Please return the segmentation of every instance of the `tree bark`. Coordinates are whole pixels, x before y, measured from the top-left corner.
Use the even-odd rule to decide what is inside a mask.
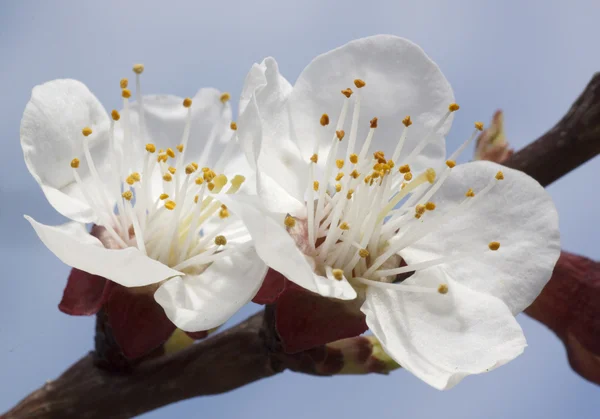
[[[503,165],[525,172],[540,182],[543,186],[547,186],[556,180],[594,157],[600,153],[600,73],[596,73],[585,89],[566,114],[556,125],[541,137],[510,157]]]
[[[106,418],[125,419],[177,401],[198,396],[223,393],[288,369],[309,374],[328,375],[339,371],[339,348],[323,347],[290,356],[282,352],[274,337],[270,310],[267,309],[232,328],[179,352],[143,362],[125,373],[112,373],[97,367],[97,357],[91,352],[72,366],[56,380],[48,383],[28,396],[1,418],[6,419],[36,418],[51,419],[102,419]],[[597,262],[573,263],[575,255],[562,254],[553,277],[538,299],[526,312],[552,329],[563,339],[569,350],[570,360],[575,369],[588,379],[598,382],[596,374],[600,369],[598,358],[600,343],[600,298]],[[526,172],[546,186],[600,153],[600,73],[597,73],[563,119],[553,128],[534,142],[512,156],[504,165]],[[576,321],[582,315],[585,321]]]

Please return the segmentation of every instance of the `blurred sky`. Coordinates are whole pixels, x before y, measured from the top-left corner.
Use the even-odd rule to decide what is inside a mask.
[[[53,378],[92,348],[93,318],[68,317],[57,310],[68,269],[45,248],[21,215],[27,213],[43,223],[62,223],[25,167],[19,142],[19,122],[33,86],[55,78],[75,78],[85,82],[109,110],[119,105],[118,79],[129,76],[132,63],[145,63],[144,92],[192,96],[199,87],[213,86],[237,96],[249,67],[269,54],[277,58],[282,73],[292,82],[314,56],[355,38],[380,33],[398,34],[416,42],[437,62],[452,85],[461,108],[448,139],[450,151],[468,136],[475,119],[488,123],[495,108],[505,109],[506,130],[511,143],[518,149],[545,132],[561,118],[600,65],[599,40],[600,1],[560,1],[372,1],[283,0],[237,1],[18,1],[0,0],[0,242],[0,413],[49,379]],[[523,356],[490,374],[468,378],[451,392],[437,392],[402,370],[386,376],[319,378],[285,373],[221,396],[189,400],[146,414],[143,418],[324,418],[339,417],[420,418],[439,417],[482,418],[600,418],[600,388],[583,380],[569,369],[562,343],[549,331],[525,316],[519,316],[530,345]],[[599,260],[600,162],[597,158],[548,188],[559,210],[564,248]],[[258,307],[245,308],[234,320],[241,320]]]

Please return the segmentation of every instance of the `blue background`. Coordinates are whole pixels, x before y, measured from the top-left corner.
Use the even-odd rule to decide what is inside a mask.
[[[24,164],[19,143],[19,122],[33,86],[55,78],[75,78],[85,82],[109,110],[120,105],[118,79],[129,76],[132,63],[145,63],[144,91],[191,96],[202,86],[213,86],[238,96],[244,77],[251,65],[269,54],[277,58],[282,73],[292,82],[314,56],[355,38],[378,33],[398,34],[419,43],[438,64],[452,84],[461,107],[448,140],[451,151],[469,135],[474,119],[488,123],[495,108],[505,109],[508,139],[518,149],[542,134],[560,119],[600,65],[598,49],[600,5],[597,1],[502,1],[314,1],[230,1],[226,2],[180,1],[0,1],[0,234],[0,412],[5,411],[27,394],[58,374],[92,348],[93,318],[68,317],[57,310],[68,269],[45,248],[21,215],[26,213],[47,224],[63,222],[46,201]],[[600,418],[600,388],[580,378],[569,368],[563,346],[551,332],[526,316],[519,317],[530,345],[523,356],[490,374],[468,378],[451,392],[437,392],[402,370],[387,376],[316,378],[288,372],[220,396],[189,400],[146,414],[145,418],[184,417],[223,418],[329,418],[333,417],[426,418],[432,417],[487,418]],[[548,188],[559,208],[563,248],[598,259],[600,162],[597,158]],[[259,308],[250,305],[234,318],[237,322]]]

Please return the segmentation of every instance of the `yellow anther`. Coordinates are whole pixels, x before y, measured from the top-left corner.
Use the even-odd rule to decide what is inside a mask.
[[[128,201],[130,201],[132,199],[133,195],[134,194],[130,191],[126,191],[121,194],[124,199]]]
[[[379,162],[377,163],[386,163],[385,154],[383,151],[377,151],[373,153],[373,157]]]
[[[167,200],[164,205],[168,210],[172,210],[176,207],[176,203],[174,201],[170,200]]]
[[[503,180],[504,178],[503,172],[502,171],[498,171],[496,175],[495,176],[496,179],[499,180]]]
[[[221,208],[224,209],[228,209],[228,208],[225,204],[221,204]]]
[[[431,202],[427,202],[425,205],[426,210],[432,211],[435,210],[436,206],[435,203]]]
[[[379,171],[382,170],[383,164],[381,163],[376,163],[373,167],[373,168],[375,171]]]
[[[220,100],[223,104],[228,102],[230,100],[231,96],[228,92],[221,93]]]
[[[456,162],[453,160],[447,160],[446,163],[447,167],[452,168],[456,166]]]
[[[212,181],[215,185],[217,187],[220,189],[224,187],[227,183],[228,179],[224,174],[220,174],[220,175],[214,177],[213,181]]]
[[[351,199],[354,192],[354,190],[353,189],[349,189],[346,195],[347,199]]]
[[[183,144],[180,144],[176,146],[176,149],[181,153],[183,152],[184,148]]]
[[[353,153],[349,157],[350,162],[353,164],[357,164],[358,162],[358,155]]]
[[[433,184],[436,178],[436,173],[434,169],[432,168],[428,168],[426,171],[426,176],[429,183]]]
[[[164,149],[161,148],[161,150],[160,148],[158,152],[160,153],[164,153]]]
[[[176,168],[171,166],[170,167],[169,165],[168,170],[171,174],[175,174],[176,172]]]
[[[379,118],[375,117],[374,118],[370,120],[370,128],[377,128],[378,124],[378,119]]]
[[[360,175],[360,174],[357,170],[353,170],[350,175],[353,179],[357,179]]]
[[[114,121],[118,121],[120,118],[120,113],[116,110],[112,110],[111,112],[111,116]]]
[[[350,98],[353,93],[352,89],[350,88],[346,88],[348,89],[341,90],[341,93],[348,98]]]
[[[215,245],[219,246],[223,246],[227,244],[227,240],[224,235],[219,235],[215,237],[214,241]]]
[[[142,64],[135,64],[132,69],[136,74],[142,74],[144,70],[144,65]]]
[[[188,176],[196,171],[196,168],[191,164],[190,164],[185,167],[185,172]]]
[[[395,165],[394,161],[390,159],[390,160],[387,161],[387,164],[389,167],[391,169],[395,167]]]
[[[343,270],[339,269],[333,269],[332,272],[333,277],[337,280],[339,281],[343,279]]]
[[[161,193],[163,194],[159,194],[161,195],[159,196],[160,200],[164,200],[170,197],[169,196],[169,195],[165,193]]]
[[[327,114],[323,114],[320,119],[320,124],[323,126],[327,126],[329,123],[330,122],[329,117]]]
[[[497,251],[500,247],[500,242],[494,241],[493,241],[488,244],[489,249],[493,251]]]
[[[165,173],[162,178],[165,182],[169,182],[172,181],[172,175],[169,173]]]
[[[420,214],[415,214],[415,218],[420,219],[422,215]]]
[[[413,177],[412,173],[409,172],[404,174],[404,179],[407,181],[411,181]]]
[[[335,188],[336,192],[340,192],[342,189],[342,185],[339,183],[338,182],[335,186]]]
[[[235,131],[236,129],[237,131],[237,123],[235,122],[231,122],[230,125],[230,129]]]
[[[202,170],[203,173],[209,172],[211,169],[208,167],[203,167]]]
[[[86,137],[92,134],[93,131],[92,130],[90,127],[84,127],[82,130],[82,134]]]
[[[467,192],[465,194],[466,197],[474,197],[475,195],[475,194],[472,188],[469,188]]]
[[[168,156],[165,154],[159,154],[157,158],[157,161],[160,162],[166,162],[168,160]]]
[[[402,122],[405,126],[406,127],[410,127],[408,126],[412,125],[411,117],[410,116],[406,116],[402,121]]]
[[[122,96],[123,98],[127,98],[127,99],[131,97],[131,91],[128,89],[122,89]]]
[[[198,170],[198,166],[199,167],[197,163],[195,162],[191,162],[191,165],[195,168],[193,169]]]
[[[484,126],[483,122],[478,122],[480,121],[476,122],[475,123],[474,125],[477,130],[482,131],[483,131],[484,127]]]
[[[216,173],[213,171],[209,169],[209,170],[204,172],[203,175],[204,180],[208,181],[206,182],[210,182],[216,177]]]
[[[199,195],[195,195],[194,199],[194,203],[198,203],[199,197]]]
[[[318,191],[319,187],[319,183],[318,181],[314,181],[313,183],[313,187],[314,191]]]
[[[450,112],[454,112],[458,110],[459,110],[460,106],[456,103],[453,103],[449,105],[448,109]]]
[[[132,178],[134,177],[128,176],[125,181],[129,185],[133,185],[135,182],[136,181]]]
[[[78,168],[80,164],[80,160],[77,158],[73,158],[70,164],[70,166],[75,169],[77,169]]]
[[[359,250],[359,256],[362,258],[367,258],[369,255],[370,254],[368,250],[363,248]]]
[[[344,160],[342,159],[337,159],[336,161],[336,165],[338,169],[342,169],[344,165]]]
[[[166,153],[170,158],[175,158],[175,153],[173,149],[169,148],[167,148]]]
[[[449,289],[448,290],[448,285],[444,284],[440,284],[437,290],[439,294],[447,294]]]
[[[183,106],[186,108],[190,108],[192,105],[192,99],[188,97],[186,97],[183,101]]]
[[[422,204],[418,204],[415,208],[415,213],[420,215],[424,214],[426,210],[426,206]]]
[[[410,166],[407,164],[406,164],[399,167],[399,172],[403,174],[408,173],[411,171]]]
[[[128,87],[128,79],[126,78],[122,78],[120,81],[120,85],[121,89],[124,89]]]
[[[316,153],[314,154],[310,157],[310,161],[314,163],[317,163],[318,161],[318,156]]]
[[[340,181],[343,178],[344,174],[343,172],[339,172],[336,177],[335,179],[336,181]]]
[[[345,135],[345,131],[343,130],[339,130],[337,131],[336,132],[336,136],[340,142],[344,137]]]
[[[285,217],[284,222],[285,226],[289,228],[293,228],[296,224],[296,220],[291,216],[289,215]]]
[[[379,171],[375,171],[371,174],[371,178],[376,179],[380,177],[380,173]]]
[[[370,175],[366,176],[364,179],[364,183],[366,184],[370,183],[370,182],[372,178],[372,176]]]
[[[215,185],[211,182],[210,181],[207,185],[208,190],[211,191],[215,188]]]
[[[361,79],[356,79],[354,80],[354,84],[357,88],[361,88],[365,86],[367,84]]]
[[[141,175],[137,172],[132,172],[130,176],[134,181],[139,182],[141,179]]]
[[[239,188],[244,181],[245,181],[245,177],[241,175],[235,175],[233,179],[232,178],[231,183],[235,188]]]
[[[145,148],[147,152],[152,153],[154,153],[156,150],[156,148],[154,144],[150,143],[148,143]]]
[[[346,231],[350,229],[350,227],[347,222],[342,222],[339,226],[340,229]]]
[[[229,211],[226,209],[221,209],[219,212],[219,216],[221,219],[225,219],[225,218],[229,217]]]

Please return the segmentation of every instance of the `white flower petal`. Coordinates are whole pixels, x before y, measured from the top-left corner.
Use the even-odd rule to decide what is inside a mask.
[[[333,274],[333,269],[327,265],[326,270],[326,277],[318,281],[317,284],[319,290],[319,294],[334,298],[345,300],[352,300],[357,297],[357,293],[347,280],[347,279],[343,274],[341,280],[336,279]]]
[[[291,214],[300,217],[306,217],[306,206],[303,202],[292,196],[277,180],[281,178],[273,178],[266,173],[259,170],[256,174],[258,178],[257,192],[260,196],[261,201],[266,209],[271,212],[281,214]]]
[[[35,230],[38,236],[45,245],[51,251],[62,261],[66,264],[91,274],[100,276],[127,287],[136,287],[157,283],[171,277],[182,274],[165,265],[142,254],[137,248],[131,247],[124,249],[106,249],[99,240],[88,233],[83,224],[72,222],[57,226],[49,226],[39,223],[30,217],[25,216]]]
[[[226,204],[230,210],[242,219],[254,241],[257,254],[271,268],[279,272],[288,279],[308,290],[319,294],[325,297],[344,299],[356,299],[356,292],[352,289],[348,289],[349,284],[345,281],[332,280],[314,273],[313,269],[284,226],[283,220],[279,221],[272,217],[261,203],[258,197],[238,194],[232,197],[223,197],[222,202]]]
[[[360,148],[369,128],[369,119],[378,116],[379,122],[373,141],[387,153],[392,151],[397,143],[403,128],[401,121],[409,114],[413,120],[402,155],[404,156],[429,134],[432,128],[448,110],[448,105],[454,101],[452,89],[436,64],[416,45],[405,39],[389,35],[379,35],[356,40],[317,57],[307,66],[298,79],[290,99],[293,122],[297,135],[297,140],[304,156],[311,156],[313,138],[318,137],[322,145],[331,141],[339,113],[346,98],[339,91],[349,87],[356,91],[353,80],[362,78],[367,84],[360,90],[361,106],[357,143]],[[445,123],[418,158],[410,163],[416,173],[427,167],[438,167],[444,159],[445,149],[443,138],[450,128],[452,119],[452,115]],[[327,112],[332,122],[325,128],[320,125],[320,116]],[[344,130],[349,134],[352,111],[350,107]]]
[[[175,277],[163,284],[155,293],[155,300],[163,307],[168,318],[179,328],[185,331],[191,332],[208,330],[224,323],[236,312],[256,295],[268,268],[257,256],[253,248],[242,252],[235,252],[212,263],[205,271],[198,275],[187,275],[183,277]]]
[[[83,83],[75,80],[66,79],[50,81],[33,89],[31,98],[25,109],[21,123],[20,135],[25,161],[30,172],[41,187],[51,205],[60,213],[73,220],[81,222],[90,222],[96,219],[75,182],[70,162],[74,158],[80,158],[82,163],[78,172],[85,184],[89,182],[89,170],[83,158],[83,141],[82,128],[91,127],[94,133],[88,138],[91,155],[99,171],[103,170],[107,155],[109,119],[102,105]]]
[[[263,133],[262,132],[262,125],[258,108],[255,96],[252,96],[245,107],[244,112],[239,114],[238,123],[238,128],[237,135],[240,143],[240,147],[245,156],[251,168],[255,170],[259,156]]]
[[[447,277],[439,267],[421,272],[418,279],[410,283],[437,288],[441,281],[449,286],[448,294],[403,291],[399,283],[397,291],[372,287],[368,288],[365,302],[361,309],[366,315],[366,320],[370,329],[380,341],[385,351],[403,367],[430,385],[441,390],[451,388],[468,375],[487,372],[510,361],[523,352],[526,344],[521,328],[506,305],[498,298],[472,290]]]
[[[185,152],[185,162],[195,161],[201,164],[212,166],[216,161],[223,146],[219,143],[230,138],[232,133],[229,127],[232,120],[232,112],[229,102],[223,104],[220,99],[222,92],[212,88],[201,88],[192,99],[192,117],[189,140]],[[183,105],[183,98],[171,95],[148,95],[143,97],[145,128],[146,135],[143,139],[143,144],[152,143],[159,149],[169,147],[174,150],[177,145],[181,144],[187,117],[188,110]],[[131,114],[130,119],[136,135],[140,135],[140,125],[139,103],[133,102],[130,107]],[[214,137],[213,149],[206,162],[198,161],[211,137]],[[117,125],[116,136],[121,142],[123,125],[123,111],[121,111],[121,123]]]
[[[467,287],[499,297],[510,308],[513,314],[520,312],[530,305],[539,294],[551,276],[556,261],[560,254],[560,243],[557,212],[549,194],[532,178],[523,173],[489,162],[474,162],[455,167],[443,186],[431,199],[437,206],[432,215],[440,216],[449,206],[457,204],[465,199],[465,192],[471,187],[475,192],[475,201],[463,215],[446,218],[442,226],[399,254],[410,264],[477,249],[472,256],[443,265],[448,274]],[[498,170],[503,170],[504,180],[499,181],[480,201],[476,194],[492,181]],[[500,241],[500,248],[497,252],[488,251],[487,247],[490,241]],[[423,220],[423,227],[427,226],[427,213]]]
[[[258,162],[259,170],[277,182],[286,193],[298,201],[303,201],[308,179],[308,160],[304,161],[300,152],[293,139],[293,129],[290,124],[287,101],[292,89],[288,81],[280,75],[276,61],[272,58],[267,58],[259,65],[255,64],[247,78],[239,105],[243,110],[240,117],[240,140],[245,150],[253,150],[245,154],[250,158],[254,157]],[[268,206],[270,195],[266,193],[265,200]],[[259,190],[261,196],[263,191]]]

